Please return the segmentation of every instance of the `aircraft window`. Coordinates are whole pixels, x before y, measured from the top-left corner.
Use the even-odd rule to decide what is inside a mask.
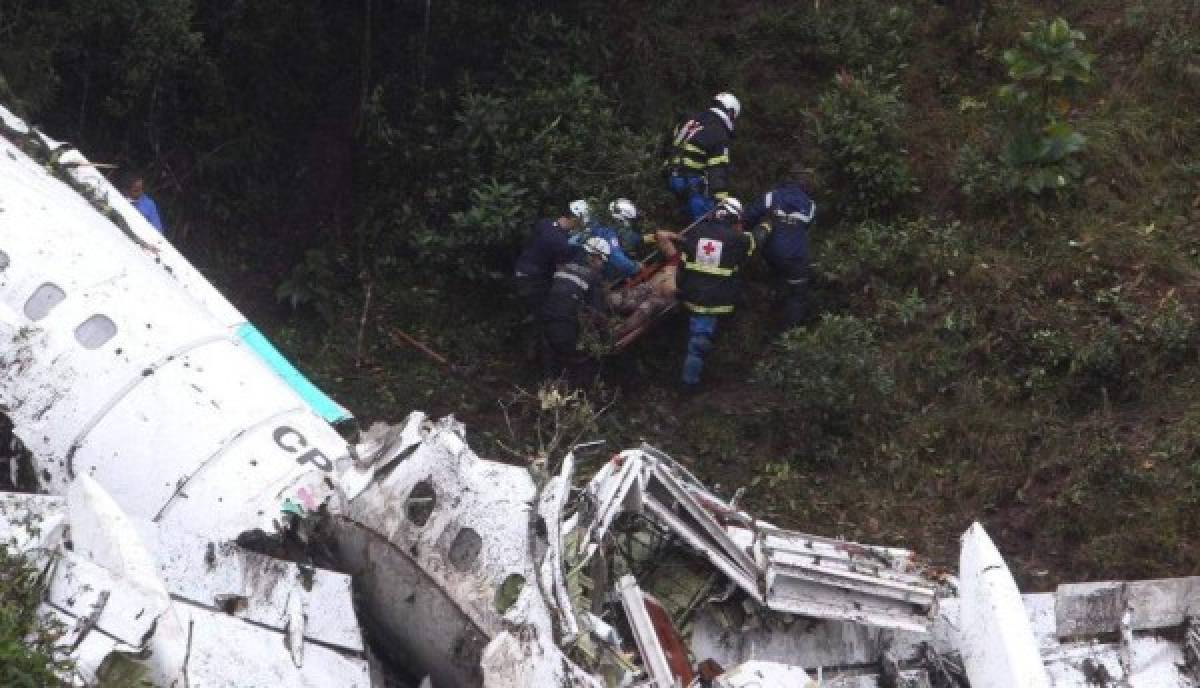
[[[65,299],[65,292],[59,287],[51,283],[44,283],[33,292],[24,305],[24,313],[31,321],[39,321],[48,315],[50,311]]]
[[[429,480],[422,480],[414,486],[406,501],[406,512],[408,519],[418,526],[424,526],[431,515],[436,505],[436,495]]]
[[[75,337],[79,344],[88,349],[98,349],[113,338],[117,331],[115,323],[106,316],[97,314],[90,317],[78,326],[75,330]]]
[[[0,251],[0,272],[4,271],[8,267],[10,263],[10,259],[7,253],[1,250]]]
[[[514,573],[507,576],[503,582],[497,589],[495,595],[494,602],[497,612],[504,615],[516,602],[525,584],[525,578],[519,574]]]
[[[460,571],[467,571],[473,567],[477,559],[482,546],[482,540],[479,534],[473,529],[465,527],[459,530],[450,547],[448,555],[451,564]]]

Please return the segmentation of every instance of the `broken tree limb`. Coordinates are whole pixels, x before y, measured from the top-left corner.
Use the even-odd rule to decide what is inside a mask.
[[[454,367],[449,360],[402,330],[395,329],[391,331],[393,339],[413,347],[434,361],[450,370],[454,371]]]
[[[363,308],[361,316],[356,340],[355,357],[355,368],[361,367],[365,328],[368,316],[373,289],[373,280],[366,280],[366,285]]]

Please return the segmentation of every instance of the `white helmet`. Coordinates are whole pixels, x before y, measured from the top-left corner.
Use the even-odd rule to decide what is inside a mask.
[[[627,226],[637,220],[638,216],[638,212],[633,202],[625,198],[619,198],[609,204],[609,211],[613,218],[618,221]]]
[[[589,222],[590,216],[590,207],[586,200],[579,199],[571,202],[568,207],[571,215],[579,219],[585,225]]]
[[[741,203],[737,198],[730,196],[719,201],[715,209],[715,215],[718,217],[732,217],[736,219],[741,219],[743,208]]]
[[[607,240],[597,237],[593,237],[586,240],[583,245],[585,252],[589,255],[600,255],[606,262],[611,254],[611,248]]]
[[[721,107],[730,113],[731,117],[735,119],[739,116],[741,108],[739,100],[731,93],[727,92],[722,92],[714,96],[714,101]]]

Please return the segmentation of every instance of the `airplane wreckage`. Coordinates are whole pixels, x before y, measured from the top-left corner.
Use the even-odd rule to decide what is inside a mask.
[[[1200,578],[1062,585],[1054,593],[1020,594],[1000,554],[978,524],[964,533],[958,575],[931,567],[912,552],[802,534],[760,521],[699,483],[683,466],[649,445],[618,452],[587,481],[578,484],[573,453],[537,470],[481,459],[470,450],[460,423],[413,413],[396,426],[376,425],[351,444],[333,427],[351,416],[308,382],[70,146],[55,142],[0,107],[0,443],[13,477],[34,491],[0,494],[0,541],[36,566],[46,586],[40,611],[61,629],[56,648],[73,663],[65,682],[91,686],[130,676],[153,685],[338,686],[398,685],[382,668],[399,665],[414,682],[440,687],[875,687],[1200,686]]]

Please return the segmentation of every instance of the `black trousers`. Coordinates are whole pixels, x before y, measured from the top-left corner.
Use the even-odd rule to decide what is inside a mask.
[[[551,284],[550,278],[542,276],[516,276],[514,280],[515,290],[527,312],[536,319],[540,311]]]
[[[543,319],[543,345],[544,355],[543,374],[549,378],[564,378],[570,387],[585,387],[597,370],[590,357],[577,349],[580,333],[580,327],[577,319],[573,318],[567,319]]]
[[[790,330],[803,324],[807,316],[808,269],[806,261],[768,261],[774,273],[776,294],[780,309],[783,330]]]

